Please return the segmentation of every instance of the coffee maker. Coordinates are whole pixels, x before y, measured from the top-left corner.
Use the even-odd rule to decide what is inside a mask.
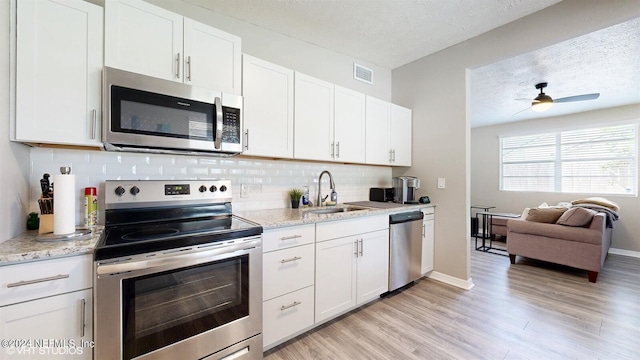
[[[394,203],[407,204],[415,204],[419,203],[415,200],[416,191],[420,186],[420,181],[417,177],[407,176],[400,177],[393,177],[394,199]]]

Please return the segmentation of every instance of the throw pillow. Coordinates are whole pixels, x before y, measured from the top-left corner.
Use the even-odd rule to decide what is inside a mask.
[[[557,224],[575,227],[582,227],[586,226],[590,224],[594,215],[598,213],[596,211],[580,207],[574,207],[563,213],[560,217],[556,222]]]
[[[529,213],[526,219],[528,221],[538,222],[545,223],[555,223],[560,217],[567,209],[565,208],[533,208],[529,210]]]

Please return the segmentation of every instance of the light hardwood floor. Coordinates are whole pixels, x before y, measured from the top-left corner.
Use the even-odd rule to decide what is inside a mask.
[[[518,257],[516,265],[510,265],[508,257],[471,250],[471,273],[475,286],[471,291],[467,291],[429,279],[420,280],[411,286],[344,315],[265,353],[265,360],[289,359],[640,359],[640,259],[610,254],[595,284],[588,282],[586,272],[570,268]]]

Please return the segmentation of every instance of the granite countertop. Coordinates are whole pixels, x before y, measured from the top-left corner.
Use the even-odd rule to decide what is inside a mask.
[[[17,262],[26,261],[45,260],[51,258],[93,253],[94,248],[103,230],[103,226],[98,226],[93,231],[89,238],[82,240],[56,241],[44,242],[36,241],[37,230],[27,231],[13,238],[0,243],[0,266],[9,265]]]
[[[387,214],[416,210],[429,207],[434,207],[434,204],[427,204],[405,205],[398,207],[384,209],[380,208],[373,208],[343,204],[338,204],[337,206],[290,209],[292,208],[278,209],[256,210],[234,212],[235,215],[259,224],[266,230],[286,226],[291,226],[321,222],[339,220],[363,216]],[[333,208],[357,208],[362,210],[341,212],[325,214],[316,214],[312,212],[313,210],[326,209],[331,209]]]

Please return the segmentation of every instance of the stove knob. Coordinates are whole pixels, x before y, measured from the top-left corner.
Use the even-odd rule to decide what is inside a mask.
[[[115,194],[120,197],[127,191],[123,188],[124,187],[119,186],[115,189]]]
[[[213,185],[209,188],[210,192],[216,192],[218,190],[216,186],[214,185]]]
[[[199,192],[203,193],[207,191],[207,190],[206,186],[202,185],[199,188]]]
[[[130,194],[136,196],[140,191],[140,190],[137,186],[133,186],[130,190]]]
[[[220,185],[220,190],[221,192],[225,192],[227,189],[228,188],[224,185],[222,185],[221,187]]]

